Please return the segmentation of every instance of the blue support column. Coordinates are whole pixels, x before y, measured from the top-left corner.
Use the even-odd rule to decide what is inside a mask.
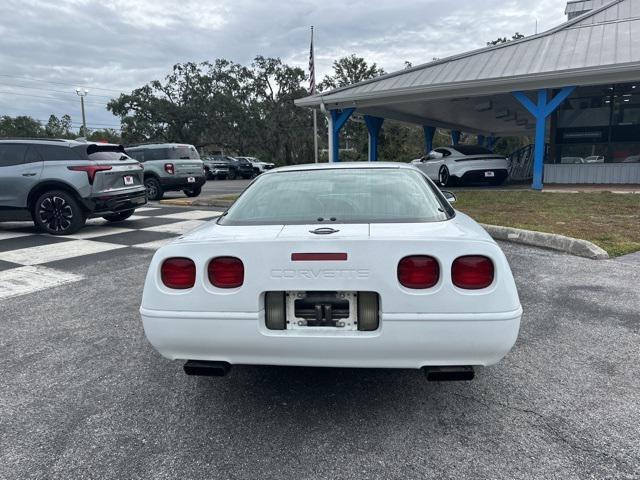
[[[424,135],[425,141],[425,153],[428,154],[433,150],[433,139],[436,131],[436,127],[427,126],[423,126]]]
[[[452,130],[451,133],[452,144],[455,146],[456,145],[458,145],[461,135],[461,132],[457,130]]]
[[[483,146],[485,145],[486,137],[483,135],[477,135],[477,143],[479,146]]]
[[[368,159],[370,162],[378,160],[378,153],[379,133],[383,123],[385,119],[368,115],[364,115],[364,120],[367,126],[368,131],[369,135],[369,148]]]
[[[552,100],[548,101],[547,89],[541,89],[537,91],[537,103],[535,103],[523,92],[512,92],[516,99],[529,111],[536,121],[536,129],[534,155],[534,160],[533,181],[532,188],[535,190],[542,190],[543,186],[544,158],[546,143],[545,139],[546,129],[546,120],[549,115],[574,91],[575,87],[569,86],[561,89]]]
[[[330,134],[329,162],[339,162],[339,145],[340,147],[339,137],[340,131],[346,122],[356,109],[354,108],[347,108],[343,110],[330,110],[329,126]]]

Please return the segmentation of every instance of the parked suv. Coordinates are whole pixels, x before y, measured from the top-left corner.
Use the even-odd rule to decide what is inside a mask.
[[[274,163],[264,162],[261,161],[255,157],[248,157],[244,156],[242,157],[234,157],[237,159],[243,159],[247,160],[252,163],[252,165],[257,169],[258,175],[272,169],[276,167]]]
[[[143,182],[143,169],[140,163],[126,155],[124,148],[120,145],[87,143],[65,140],[39,139],[0,139],[0,221],[15,221],[32,219],[37,228],[54,235],[65,235],[74,233],[82,227],[88,217],[101,216],[110,222],[119,222],[131,216],[136,208],[146,203],[146,194]]]
[[[144,183],[147,189],[147,195],[150,200],[161,200],[165,191],[183,191],[187,197],[196,197],[200,195],[202,186],[206,181],[203,163],[193,145],[167,143],[163,144],[149,144],[126,147],[127,154],[144,164]]]
[[[234,158],[233,160],[235,161],[238,167],[238,172],[241,177],[245,179],[253,178],[260,173],[258,168],[253,165],[250,161],[244,158]]]
[[[235,161],[228,157],[221,155],[212,155],[214,156],[209,156],[203,159],[205,171],[207,179],[235,179],[238,175],[238,169]]]

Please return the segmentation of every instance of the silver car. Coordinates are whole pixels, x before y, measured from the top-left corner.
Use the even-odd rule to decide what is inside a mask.
[[[111,222],[120,222],[131,216],[136,208],[146,203],[146,192],[143,182],[143,169],[140,163],[128,156],[121,145],[76,142],[67,140],[37,139],[0,139],[0,221],[32,220],[37,228],[50,234],[63,235],[75,233],[85,224],[87,218],[100,216]]]

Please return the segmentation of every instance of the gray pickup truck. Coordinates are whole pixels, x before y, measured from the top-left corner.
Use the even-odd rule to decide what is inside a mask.
[[[161,144],[147,144],[130,146],[126,147],[127,154],[144,165],[144,183],[147,190],[147,196],[149,200],[160,200],[166,191],[183,191],[187,197],[196,197],[200,195],[202,186],[206,181],[204,166],[194,145],[168,143]]]

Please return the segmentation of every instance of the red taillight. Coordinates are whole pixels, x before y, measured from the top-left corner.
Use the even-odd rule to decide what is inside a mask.
[[[112,169],[112,166],[105,166],[89,165],[84,166],[68,166],[67,169],[74,171],[83,171],[87,173],[89,184],[93,185],[96,173],[100,171],[107,171]]]
[[[440,273],[439,264],[433,257],[427,256],[410,256],[404,258],[398,263],[397,274],[399,282],[405,287],[413,289],[424,289],[432,287],[438,283]]]
[[[175,173],[175,169],[174,164],[170,163],[165,163],[164,166],[165,171],[169,174],[173,174]]]
[[[464,256],[458,258],[453,262],[451,274],[453,283],[457,287],[464,289],[482,289],[487,287],[493,283],[494,277],[494,267],[493,263],[488,257],[476,255]]]
[[[163,284],[169,288],[176,289],[188,289],[193,287],[195,283],[196,269],[194,262],[190,259],[181,257],[173,257],[165,260],[161,267],[161,277]]]
[[[208,268],[208,277],[212,285],[219,288],[236,288],[241,286],[244,281],[244,266],[242,261],[235,257],[217,257],[210,261]]]

